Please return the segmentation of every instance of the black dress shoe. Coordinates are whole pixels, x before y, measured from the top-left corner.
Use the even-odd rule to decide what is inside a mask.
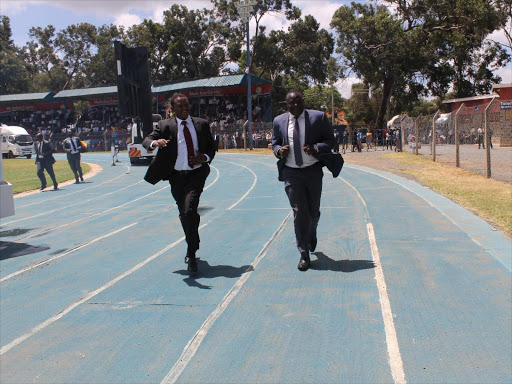
[[[194,256],[193,258],[189,258],[187,269],[188,272],[190,272],[194,273],[198,271],[197,260]]]
[[[38,189],[40,190],[44,190],[46,187],[47,186],[42,186]]]
[[[309,246],[309,250],[310,252],[314,252],[316,248],[317,244],[317,239],[316,234],[311,240]]]
[[[301,257],[297,267],[300,271],[307,271],[310,267],[310,258],[308,257]]]

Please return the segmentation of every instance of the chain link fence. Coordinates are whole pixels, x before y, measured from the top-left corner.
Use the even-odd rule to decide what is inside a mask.
[[[441,162],[452,166],[459,167],[484,176],[511,183],[512,175],[512,101],[499,101],[494,99],[490,102],[468,107],[463,104],[459,109],[450,113],[443,114],[438,111],[434,114],[412,117],[415,127],[400,127],[404,151],[429,157],[434,161]]]

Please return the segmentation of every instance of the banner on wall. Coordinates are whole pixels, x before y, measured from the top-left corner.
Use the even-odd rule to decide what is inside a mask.
[[[7,106],[0,106],[0,113],[6,112],[17,111],[47,111],[64,109],[64,108],[69,110],[73,108],[73,102],[60,102],[58,103],[53,103],[31,104],[26,104]]]

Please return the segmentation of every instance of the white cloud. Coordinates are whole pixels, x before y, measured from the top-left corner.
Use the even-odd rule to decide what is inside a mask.
[[[330,31],[330,23],[334,14],[336,10],[342,6],[339,2],[331,1],[324,1],[320,2],[314,1],[302,1],[300,0],[293,3],[300,8],[302,12],[302,16],[311,15],[320,23],[320,28],[323,28]]]
[[[360,83],[362,81],[361,80],[355,77],[348,77],[348,78],[341,80],[335,84],[335,85],[337,89],[340,93],[343,98],[350,98],[352,95],[352,85],[356,83]]]
[[[116,18],[113,23],[114,24],[118,26],[122,26],[126,29],[125,30],[131,27],[136,24],[138,24],[142,22],[141,18],[137,15],[128,13],[123,13]]]
[[[494,75],[497,75],[501,77],[501,83],[512,83],[512,65],[510,62],[507,67],[503,67],[498,69],[493,72]]]
[[[26,11],[29,4],[30,3],[25,1],[11,0],[1,0],[1,6],[0,10],[2,14],[6,14],[15,15],[20,13]]]

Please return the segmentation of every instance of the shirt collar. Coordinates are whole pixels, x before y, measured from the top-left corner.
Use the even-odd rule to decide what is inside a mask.
[[[178,127],[182,126],[182,122],[185,121],[186,121],[188,127],[189,126],[193,125],[193,123],[191,119],[190,115],[184,120],[182,120],[177,117],[176,118]]]
[[[302,113],[301,113],[297,119],[298,120],[303,119],[305,115],[305,108]],[[295,116],[291,113],[289,112],[290,119],[295,119]]]

